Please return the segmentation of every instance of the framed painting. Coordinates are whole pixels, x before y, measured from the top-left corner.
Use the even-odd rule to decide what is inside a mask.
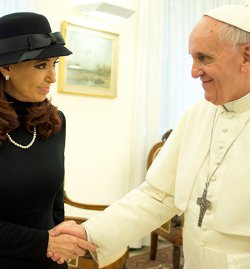
[[[66,47],[70,49],[74,54],[60,58],[59,65],[59,72],[58,91],[64,93],[73,93],[78,94],[113,98],[117,96],[117,85],[118,61],[119,47],[118,49],[119,34],[108,32],[77,25],[64,21],[62,23],[62,34],[66,43]]]

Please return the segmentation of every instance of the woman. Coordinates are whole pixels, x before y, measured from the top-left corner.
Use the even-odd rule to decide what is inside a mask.
[[[20,268],[31,269],[67,268],[67,264],[58,264],[45,256],[48,250],[54,252],[58,250],[66,260],[83,254],[83,241],[72,236],[64,235],[57,237],[50,237],[47,231],[64,220],[63,190],[64,168],[65,120],[63,113],[57,110],[46,97],[49,92],[50,85],[56,81],[55,67],[59,56],[66,56],[72,53],[64,45],[64,41],[60,33],[52,33],[49,23],[45,17],[39,14],[26,12],[20,12],[7,15],[0,18],[0,164],[0,204],[1,208],[0,221],[0,267],[8,269]]]

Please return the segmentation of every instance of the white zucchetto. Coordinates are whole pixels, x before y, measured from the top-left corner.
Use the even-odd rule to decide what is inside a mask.
[[[218,7],[211,10],[205,13],[204,15],[207,16],[211,17],[217,20],[221,21],[239,28],[248,32],[250,32],[250,7],[246,5],[247,6],[233,5],[223,5],[225,6]]]

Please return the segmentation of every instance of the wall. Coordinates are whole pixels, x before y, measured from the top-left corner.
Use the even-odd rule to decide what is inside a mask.
[[[117,98],[111,99],[54,93],[53,99],[60,107],[64,112],[67,118],[67,136],[66,159],[66,189],[70,196],[74,199],[91,203],[110,203],[120,197],[129,190],[130,162],[133,114],[133,106],[135,62],[136,22],[136,14],[119,27],[112,25],[106,26],[107,30],[116,31],[120,33],[120,42],[118,86],[118,94]],[[131,1],[133,5],[125,5],[135,10],[136,1]]]

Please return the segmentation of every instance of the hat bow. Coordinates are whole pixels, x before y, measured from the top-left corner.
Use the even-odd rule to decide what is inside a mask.
[[[1,40],[0,41],[0,50],[1,54],[4,53],[24,50],[28,50],[30,51],[34,50],[48,47],[55,44],[64,45],[65,45],[64,39],[63,38],[60,32],[54,32],[56,33],[42,34],[33,34],[17,36],[8,38]]]

